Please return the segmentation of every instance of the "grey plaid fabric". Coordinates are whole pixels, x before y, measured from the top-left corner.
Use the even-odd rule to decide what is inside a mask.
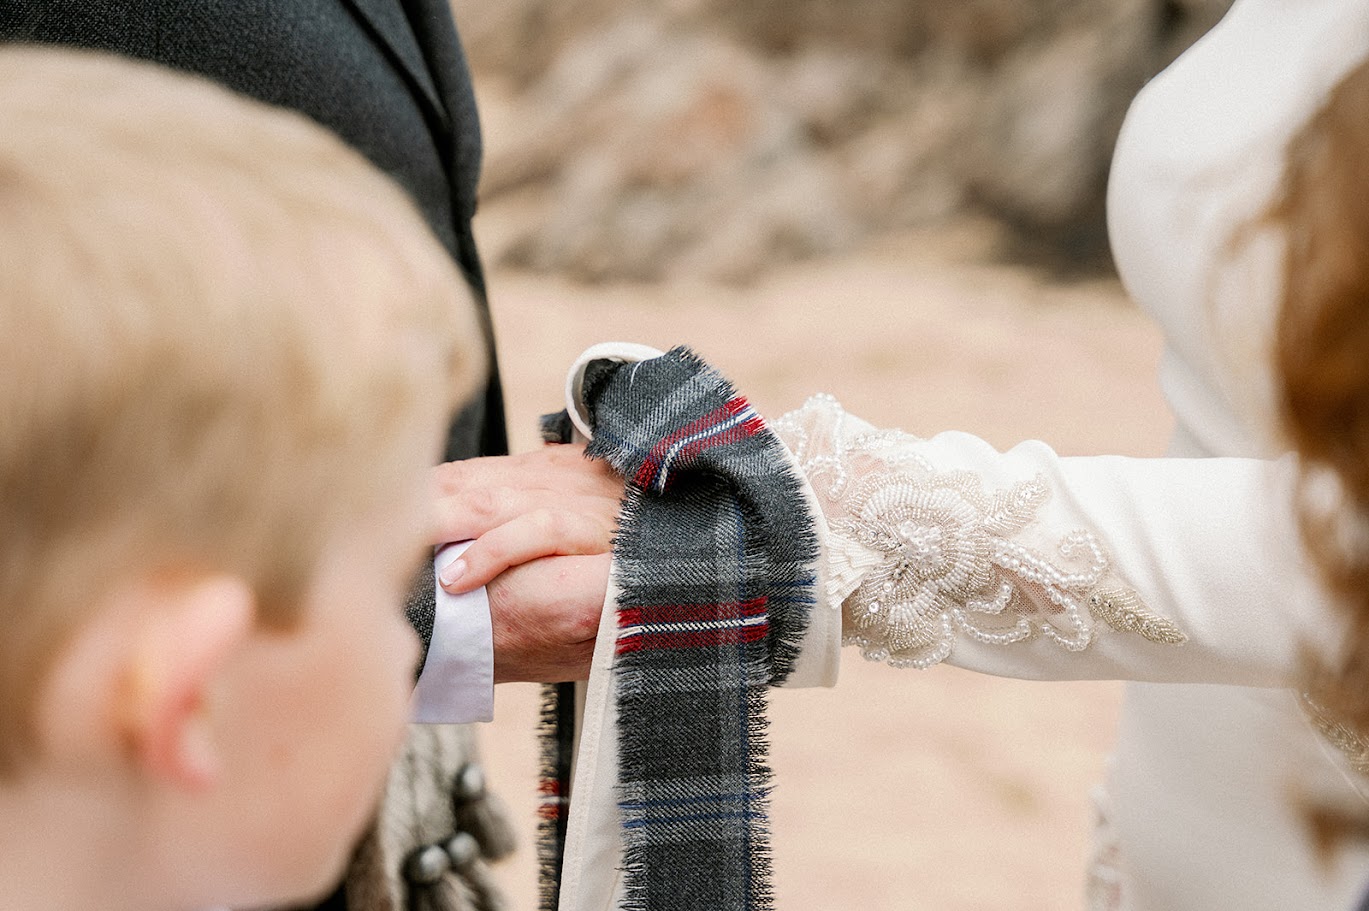
[[[767,687],[783,680],[792,668],[814,598],[817,541],[800,485],[777,439],[724,378],[686,349],[678,348],[659,358],[631,365],[600,364],[587,373],[585,396],[595,433],[587,455],[606,460],[629,481],[615,551],[620,596],[615,682],[620,731],[620,800],[627,911],[763,911],[772,907],[768,824]]]

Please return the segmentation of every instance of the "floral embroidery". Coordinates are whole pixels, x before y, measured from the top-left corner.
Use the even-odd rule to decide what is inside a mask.
[[[1136,633],[1157,644],[1178,645],[1187,641],[1187,637],[1174,622],[1151,611],[1134,591],[1120,588],[1095,592],[1089,598],[1090,612],[1116,630]]]
[[[799,414],[785,417],[778,425],[824,504],[833,538],[831,578],[843,581],[845,644],[858,645],[867,658],[900,667],[928,667],[947,659],[959,634],[984,643],[1004,645],[1042,637],[1069,651],[1083,651],[1094,641],[1099,623],[1159,644],[1178,645],[1188,638],[1173,622],[1151,611],[1134,591],[1109,582],[1110,561],[1096,535],[1082,528],[1065,534],[1057,544],[1058,555],[1046,556],[1013,539],[1032,523],[1052,493],[1044,477],[1037,476],[998,491],[986,491],[978,475],[965,471],[937,472],[916,450],[917,439],[898,432],[845,432],[846,414],[831,397],[814,397]]]
[[[1359,775],[1369,775],[1369,739],[1338,719],[1320,703],[1307,693],[1301,693],[1299,700],[1305,714],[1319,734],[1342,754],[1350,768]]]

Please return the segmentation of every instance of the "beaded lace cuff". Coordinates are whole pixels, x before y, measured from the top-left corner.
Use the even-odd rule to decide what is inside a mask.
[[[1188,638],[1174,623],[1148,609],[1137,594],[1110,575],[1110,559],[1095,533],[1075,528],[1058,536],[1055,555],[1045,555],[1015,539],[1032,526],[1052,490],[1040,474],[992,489],[973,471],[936,469],[922,454],[926,442],[900,431],[878,430],[846,413],[833,397],[820,394],[774,424],[774,430],[792,451],[814,490],[829,526],[826,597],[843,605],[843,644],[857,644],[866,658],[900,667],[928,667],[949,658],[959,636],[1000,646],[1043,637],[1071,653],[1088,648],[1101,625],[1163,644],[1181,644]]]

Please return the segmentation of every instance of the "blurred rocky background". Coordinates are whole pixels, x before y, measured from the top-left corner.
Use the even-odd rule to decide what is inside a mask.
[[[1155,379],[1162,338],[1110,274],[1101,212],[1106,170],[1125,105],[1144,82],[1221,15],[1222,0],[459,0],[454,7],[473,63],[488,152],[476,233],[490,269],[491,304],[515,450],[538,447],[537,415],[560,407],[565,369],[586,346],[612,337],[665,347],[687,343],[727,373],[764,415],[777,416],[823,390],[872,423],[927,435],[953,427],[1003,448],[1040,438],[1067,455],[1157,456],[1165,451],[1172,424]],[[869,664],[848,649],[835,690],[776,691],[771,707],[776,908],[880,911],[1082,911],[1094,787],[1101,779],[1122,693],[1115,682],[1042,683],[991,678],[945,666],[914,673]],[[515,809],[522,850],[495,872],[516,909],[536,906],[537,689],[529,685],[498,686],[495,721],[480,733],[493,784]]]
[[[1221,16],[1230,0],[501,0],[454,0],[487,120],[487,158],[480,205],[501,210],[499,236],[486,239],[486,255],[498,265],[597,281],[693,278],[745,283],[776,264],[855,249],[876,234],[926,225],[950,214],[987,214],[1007,226],[1002,254],[1093,275],[1108,269],[1102,201],[1110,153],[1127,104],[1141,86]]]

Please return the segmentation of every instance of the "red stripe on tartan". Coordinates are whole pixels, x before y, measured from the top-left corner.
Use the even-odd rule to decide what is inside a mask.
[[[735,415],[740,413],[749,407],[749,403],[745,397],[740,395],[735,395],[721,407],[730,414]]]
[[[723,646],[754,642],[764,638],[768,632],[768,623],[747,626],[685,633],[642,633],[619,639],[616,648],[617,654],[646,650],[681,649]]]
[[[744,396],[734,396],[718,408],[669,435],[656,443],[638,470],[634,478],[634,483],[643,488],[648,488],[660,468],[665,455],[675,443],[734,416],[750,406]],[[757,427],[764,425],[757,417]],[[753,420],[747,420],[743,425],[753,424]]]
[[[738,395],[723,406],[733,415],[739,414],[751,406],[746,397]],[[765,427],[764,419],[757,413],[743,422],[741,426],[746,428],[748,433],[753,435]]]
[[[660,605],[628,608],[619,611],[618,621],[620,628],[647,624],[713,622],[763,615],[767,609],[767,596],[762,596],[744,601],[702,604]]]
[[[749,419],[739,424],[729,428],[721,433],[695,440],[687,444],[679,450],[675,457],[675,462],[682,462],[696,457],[709,448],[727,445],[752,436],[764,426],[763,421]]]
[[[553,779],[543,779],[538,782],[537,790],[540,800],[537,810],[538,817],[545,820],[556,820],[565,815],[566,802],[562,797],[562,785],[560,781]]]

